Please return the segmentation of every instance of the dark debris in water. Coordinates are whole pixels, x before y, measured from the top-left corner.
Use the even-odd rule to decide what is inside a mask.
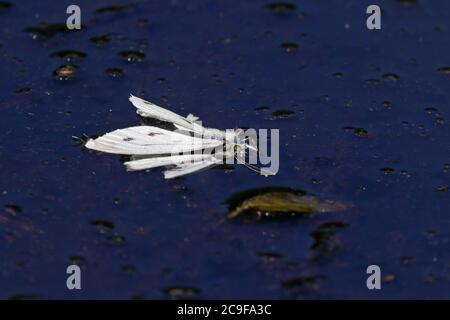
[[[311,247],[311,259],[316,260],[328,258],[332,255],[331,254],[339,250],[343,245],[343,244],[340,238],[337,234],[337,231],[347,228],[347,224],[339,221],[333,221],[329,222],[323,223],[317,227],[317,229],[310,234],[314,241]]]
[[[136,8],[136,4],[134,3],[129,3],[131,4],[116,5],[112,5],[103,7],[95,10],[95,14],[101,15],[104,14],[119,14]]]
[[[444,74],[450,74],[450,67],[442,67],[441,69],[440,67],[437,71]]]
[[[10,214],[14,216],[17,216],[22,213],[22,209],[21,206],[14,204],[9,204],[5,205],[5,210]]]
[[[268,5],[267,3],[266,8],[278,14],[282,15],[286,15],[291,13],[295,11],[296,7],[293,3],[287,2],[274,2],[269,4]]]
[[[76,69],[79,67],[72,65],[62,65],[53,72],[53,77],[57,80],[63,81],[67,81],[73,79],[75,75],[76,71]]]
[[[126,61],[131,62],[141,62],[144,60],[145,56],[146,55],[142,52],[133,50],[128,50],[126,51],[122,51],[118,53],[118,55],[126,60]]]
[[[383,79],[390,81],[396,81],[400,79],[400,76],[398,74],[392,73],[387,73],[383,75]]]
[[[69,260],[71,264],[74,264],[80,266],[85,263],[86,258],[82,255],[77,254],[69,257]]]
[[[435,187],[435,191],[438,192],[444,192],[448,191],[449,187],[448,185],[438,185]]]
[[[307,275],[305,276],[301,276],[289,279],[282,282],[281,285],[286,289],[287,289],[293,293],[316,293],[320,292],[321,287],[321,283],[329,277],[322,275]]]
[[[7,1],[0,1],[0,12],[6,9],[8,9],[12,7],[12,3]]]
[[[80,60],[84,59],[87,55],[86,53],[80,51],[74,50],[60,50],[62,51],[58,51],[51,54],[50,57],[58,57],[68,62],[74,61],[76,60]]]
[[[94,44],[98,46],[102,46],[108,44],[111,40],[112,35],[110,34],[105,34],[107,35],[95,36],[90,38],[89,41]]]
[[[346,126],[343,129],[348,132],[351,132],[355,135],[359,137],[367,137],[368,135],[368,131],[365,129],[360,127]]]
[[[169,298],[176,299],[190,299],[194,298],[200,294],[201,290],[197,288],[193,287],[183,287],[179,286],[181,287],[170,287],[162,289],[162,292],[167,295],[171,297]]]
[[[417,0],[394,0],[397,2],[405,6],[411,6],[417,3]]]
[[[119,68],[107,68],[105,71],[105,73],[109,76],[113,78],[119,78],[123,76],[123,70]]]
[[[8,300],[38,300],[42,299],[37,295],[28,293],[17,293],[19,294],[15,294],[9,297]]]
[[[122,267],[122,271],[129,274],[132,274],[136,272],[136,267],[132,265],[125,265]]]
[[[278,119],[285,119],[293,117],[295,114],[295,112],[294,111],[282,109],[283,110],[277,110],[273,112],[272,113],[272,118],[273,120]]]
[[[116,246],[121,245],[125,242],[125,238],[123,236],[117,235],[112,235],[108,237],[107,236],[107,241],[112,245]]]
[[[282,256],[282,255],[276,252],[260,252],[259,251],[258,256],[262,258],[264,262],[269,263],[270,263],[281,258]]]
[[[94,226],[95,226],[99,233],[104,234],[108,233],[108,232],[114,228],[114,224],[112,222],[104,220],[95,220],[90,223]]]
[[[306,191],[299,189],[294,189],[287,187],[271,186],[273,187],[267,187],[250,189],[242,191],[235,193],[227,198],[226,202],[230,210],[234,210],[237,207],[243,202],[255,196],[271,192],[286,192],[291,193],[297,195],[306,195],[307,193]]]
[[[378,79],[370,79],[366,80],[366,83],[371,86],[375,86],[380,84],[382,82]]]
[[[56,23],[52,24],[42,24],[38,26],[28,27],[24,29],[24,33],[25,32],[29,34],[35,39],[40,37],[45,38],[51,38],[57,34],[64,34],[70,32],[75,32],[78,30],[69,30],[66,25],[65,23]],[[82,28],[83,30],[83,25]]]
[[[285,42],[287,43],[282,43],[280,46],[283,50],[289,53],[293,53],[293,52],[297,51],[298,47],[298,45],[297,43],[289,42]]]
[[[15,91],[15,92],[17,95],[28,94],[32,92],[32,88],[28,87],[24,87],[22,88],[21,88]]]
[[[394,168],[386,167],[382,167],[384,168],[380,168],[380,170],[383,174],[388,175],[395,173],[395,169]]]

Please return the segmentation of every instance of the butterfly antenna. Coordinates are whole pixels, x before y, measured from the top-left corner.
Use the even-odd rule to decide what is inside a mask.
[[[240,159],[236,156],[234,157],[238,163],[242,164],[246,167],[252,171],[253,171],[265,176],[273,175],[275,174],[271,172],[258,167]]]
[[[236,156],[234,157],[238,163],[242,164],[249,169],[255,172],[260,173],[261,173],[261,169],[256,166],[253,165],[248,163],[247,162],[240,159]]]

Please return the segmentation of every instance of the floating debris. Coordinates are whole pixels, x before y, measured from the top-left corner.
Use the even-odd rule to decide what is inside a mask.
[[[105,71],[106,74],[114,78],[119,78],[123,76],[123,70],[119,68],[107,68]]]
[[[86,53],[74,50],[60,50],[62,51],[58,51],[51,54],[50,57],[58,57],[63,59],[67,61],[68,62],[84,59],[87,55]]]
[[[67,27],[65,23],[57,23],[53,24],[42,24],[38,26],[29,27],[24,29],[25,32],[29,34],[35,39],[39,37],[46,38],[50,38],[56,35],[56,34],[60,34],[67,33],[73,31],[77,31],[77,29],[73,30],[69,30]]]
[[[135,3],[130,3],[132,4],[117,5],[113,5],[100,8],[94,11],[95,14],[100,14],[98,15],[111,13],[116,14],[122,13],[125,11],[133,9],[137,6],[136,5]]]
[[[437,71],[444,74],[450,74],[450,67],[442,67],[441,69],[440,67]]]
[[[417,0],[396,0],[396,1],[405,6],[409,6],[413,5],[417,3]]]
[[[23,293],[18,293],[20,294],[15,294],[9,297],[8,300],[38,300],[43,299],[38,296],[33,294]]]
[[[402,264],[405,265],[410,265],[414,259],[412,256],[404,256],[400,258]]]
[[[139,18],[137,22],[138,22],[138,26],[140,27],[144,27],[149,25],[150,22],[149,19],[144,17],[145,18]]]
[[[328,257],[342,247],[342,242],[340,238],[336,235],[336,231],[347,227],[347,224],[337,221],[333,221],[324,223],[323,223],[317,227],[317,229],[310,234],[314,241],[311,247],[311,258],[314,260],[323,259]]]
[[[114,228],[114,224],[112,222],[103,220],[94,220],[96,221],[92,221],[91,224],[94,225],[101,234],[105,234]]]
[[[3,10],[7,9],[12,7],[12,3],[5,1],[0,1],[0,13]]]
[[[282,109],[283,110],[277,110],[273,112],[272,113],[272,118],[270,118],[274,120],[277,119],[286,119],[292,117],[295,113],[295,112],[290,110],[286,110]]]
[[[435,187],[435,191],[438,192],[444,192],[448,191],[448,187],[449,189],[448,185],[439,185]]]
[[[171,288],[166,288],[162,289],[162,292],[168,295],[173,299],[187,299],[192,298],[200,294],[201,290],[193,287],[169,287]]]
[[[356,128],[352,126],[346,126],[342,128],[347,132],[352,132],[357,136],[362,137],[366,137],[368,135],[368,131],[363,128]]]
[[[383,79],[390,81],[396,81],[400,79],[400,76],[394,73],[387,73],[383,75]]]
[[[313,196],[303,195],[287,192],[268,192],[254,196],[244,201],[239,205],[232,209],[228,216],[230,219],[235,218],[245,213],[251,212],[255,213],[260,217],[264,216],[269,217],[279,217],[286,216],[286,214],[293,215],[297,214],[320,213],[346,210],[346,206],[338,202],[328,200],[322,201]]]
[[[126,273],[131,274],[136,272],[136,267],[131,265],[126,265],[122,267],[122,271]]]
[[[439,116],[438,115],[435,119],[436,124],[443,125],[441,124],[445,124],[445,119],[443,117]]]
[[[263,106],[259,107],[257,107],[253,109],[257,112],[261,112],[269,110],[269,107]]]
[[[363,128],[355,128],[354,130],[354,134],[357,136],[362,137],[366,137],[368,135],[368,131]]]
[[[395,173],[395,169],[394,168],[386,167],[382,167],[384,168],[380,168],[380,170],[383,174],[388,175]]]
[[[123,236],[117,235],[112,235],[107,238],[108,242],[112,245],[120,245],[124,243],[125,242],[125,238]]]
[[[258,253],[258,256],[262,258],[266,263],[270,263],[281,258],[282,256],[281,254],[274,252],[262,252]]]
[[[450,173],[450,163],[446,163],[448,164],[444,164],[443,167],[443,172],[446,173]]]
[[[382,279],[383,282],[386,283],[390,283],[394,281],[395,281],[396,277],[394,274],[387,274],[389,275],[385,275]]]
[[[298,44],[291,42],[285,42],[287,43],[283,43],[279,46],[287,52],[290,53],[297,51],[298,47]]]
[[[101,46],[106,44],[110,42],[111,34],[105,34],[107,35],[97,36],[93,37],[88,40],[98,46]]]
[[[69,260],[72,264],[81,265],[85,263],[85,257],[81,255],[73,255],[69,257]]]
[[[383,101],[382,106],[389,109],[390,108],[392,107],[392,102],[388,101]]]
[[[378,85],[382,82],[378,79],[369,79],[365,81],[367,82],[366,83],[369,85],[374,85],[372,86]]]
[[[424,108],[424,111],[429,114],[433,114],[437,113],[438,109],[433,107],[428,107]]]
[[[22,211],[22,208],[20,206],[13,204],[8,204],[4,206],[7,212],[14,216],[18,216]]]
[[[299,290],[303,292],[309,292],[307,293],[318,292],[320,289],[320,282],[327,279],[327,276],[321,275],[316,275],[312,276],[304,276],[293,278],[287,280],[282,282],[281,285],[285,288],[291,290]]]
[[[127,51],[123,51],[118,53],[119,56],[124,58],[129,62],[141,62],[144,60],[145,56],[145,54],[139,51],[129,50]]]
[[[53,72],[53,75],[56,80],[65,81],[70,80],[74,77],[76,69],[76,67],[72,65],[63,65],[61,66]]]
[[[291,13],[295,11],[296,7],[294,4],[287,2],[275,2],[267,5],[266,6],[268,9],[278,14],[282,15],[286,15]]]
[[[18,95],[31,93],[32,92],[32,88],[28,87],[23,87],[25,88],[21,88],[15,91],[16,94]]]

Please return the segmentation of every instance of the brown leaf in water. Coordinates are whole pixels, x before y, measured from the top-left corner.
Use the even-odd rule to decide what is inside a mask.
[[[288,192],[270,192],[254,196],[244,201],[231,211],[228,216],[230,218],[234,218],[242,214],[242,213],[250,211],[259,213],[267,213],[272,216],[277,216],[281,214],[292,213],[296,214],[303,213],[320,213],[338,211],[342,211],[348,208],[347,206],[339,202],[328,200],[318,200],[315,196],[295,194]]]

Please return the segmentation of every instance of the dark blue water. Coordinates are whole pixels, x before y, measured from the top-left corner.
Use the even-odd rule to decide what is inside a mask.
[[[384,298],[450,298],[450,199],[447,187],[450,183],[450,132],[449,127],[450,75],[440,68],[450,67],[450,1],[376,1],[382,8],[382,31],[369,31],[365,26],[367,7],[373,1],[288,1],[297,7],[281,14],[266,7],[272,1],[76,1],[82,12],[82,30],[69,32],[63,28],[23,31],[44,24],[65,24],[67,7],[73,1],[10,1],[12,6],[0,10],[0,298],[152,298],[171,299],[170,288],[185,288],[182,292],[191,298],[273,298],[277,299]],[[280,171],[275,177],[263,178],[237,165],[233,171],[213,169],[166,182],[159,168],[150,172],[127,173],[118,156],[89,152],[70,137],[97,134],[141,123],[128,99],[130,92],[184,115],[191,113],[200,116],[206,126],[225,129],[239,127],[280,128]],[[227,219],[226,199],[238,191],[275,186],[302,189],[321,198],[341,201],[352,206],[346,211],[293,219],[248,222]],[[382,267],[382,290],[372,292],[366,288],[366,268],[373,263]],[[82,291],[66,289],[66,267],[74,262],[82,268]],[[52,74],[65,63],[76,66],[73,77],[64,82]],[[87,55],[68,62],[50,55],[61,50],[77,50]],[[118,53],[131,49],[146,55],[130,63]],[[271,113],[277,110],[293,110],[294,115],[285,119],[272,119]],[[135,4],[119,10],[96,10],[112,5]],[[124,74],[120,77],[112,77],[107,68],[119,68]],[[299,48],[288,51],[282,43],[295,43]],[[323,224],[331,222],[336,226],[324,229]],[[89,39],[106,35],[103,41]]]

